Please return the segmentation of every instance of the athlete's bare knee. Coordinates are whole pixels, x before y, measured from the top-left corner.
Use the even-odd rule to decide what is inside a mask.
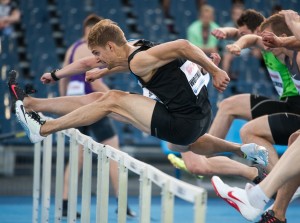
[[[248,138],[254,135],[255,135],[254,128],[251,122],[249,122],[245,124],[240,130],[240,136],[243,142]]]
[[[100,104],[101,107],[107,109],[111,111],[113,107],[115,107],[118,103],[118,95],[117,91],[113,90],[110,90],[106,92],[100,97],[96,100],[96,103]]]
[[[295,132],[289,137],[288,143],[289,147],[300,135],[300,130],[299,130]]]
[[[220,113],[224,115],[235,115],[236,101],[234,97],[230,97],[225,99],[219,103],[218,108],[219,109],[218,113]]]

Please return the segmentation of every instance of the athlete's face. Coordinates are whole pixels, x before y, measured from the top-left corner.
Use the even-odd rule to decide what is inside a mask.
[[[253,32],[245,25],[238,27],[239,34],[242,36],[249,34],[253,34]]]
[[[109,45],[110,44],[105,44],[107,45],[103,47],[97,46],[91,49],[92,53],[96,58],[98,62],[104,64],[109,69],[111,69],[112,61],[112,51]]]

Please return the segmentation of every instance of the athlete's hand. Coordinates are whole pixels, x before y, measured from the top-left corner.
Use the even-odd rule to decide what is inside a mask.
[[[52,79],[51,74],[50,72],[46,72],[48,73],[44,73],[41,77],[40,79],[43,84],[46,84],[55,83],[56,81]]]
[[[210,54],[210,58],[211,58],[213,63],[217,66],[218,66],[221,60],[221,58],[219,54],[217,53],[212,53]]]
[[[291,30],[293,30],[293,26],[296,25],[294,24],[300,22],[300,17],[297,12],[296,12],[292,10],[283,10],[278,13],[282,15],[286,18],[285,19],[286,23]]]
[[[241,48],[236,44],[228,44],[226,47],[227,51],[228,51],[232,54],[239,56],[241,52]]]
[[[273,32],[265,31],[261,33],[263,43],[266,47],[271,48],[275,48],[280,47],[282,46],[282,42],[281,38],[276,36]]]
[[[103,77],[104,72],[105,68],[101,69],[97,68],[93,68],[95,69],[92,69],[86,72],[85,81],[88,82],[93,82],[93,81],[102,77]]]
[[[227,74],[224,70],[219,69],[218,72],[214,73],[213,76],[213,85],[218,91],[222,93],[227,87],[228,83],[229,85],[230,80],[229,76]]]
[[[218,39],[226,39],[227,36],[225,32],[221,31],[223,30],[219,28],[215,29],[210,33]]]

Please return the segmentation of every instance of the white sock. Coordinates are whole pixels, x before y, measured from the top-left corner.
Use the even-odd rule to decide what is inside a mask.
[[[248,190],[246,190],[250,204],[254,207],[261,210],[264,210],[264,208],[268,202],[269,202],[270,198],[268,198],[259,185],[255,185],[257,186],[254,186]]]

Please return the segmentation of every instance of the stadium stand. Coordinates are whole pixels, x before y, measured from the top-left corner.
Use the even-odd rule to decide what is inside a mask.
[[[115,21],[122,27],[128,39],[144,38],[156,42],[162,42],[180,38],[186,38],[186,27],[196,20],[198,15],[195,1],[189,0],[171,0],[170,13],[173,19],[172,23],[176,32],[172,32],[167,25],[171,23],[165,17],[159,0],[25,0],[15,0],[22,13],[22,19],[15,27],[15,31],[11,38],[2,37],[0,41],[0,134],[0,173],[1,179],[0,194],[32,195],[32,176],[33,148],[21,127],[17,122],[15,117],[10,111],[10,104],[8,92],[6,85],[8,71],[14,69],[18,71],[20,83],[24,86],[28,84],[33,85],[38,91],[36,97],[52,97],[58,95],[57,85],[42,85],[39,79],[42,73],[60,67],[66,48],[81,35],[82,19],[92,12]],[[140,160],[151,163],[162,168],[169,174],[179,177],[180,172],[174,170],[167,160],[161,149],[164,145],[162,141],[141,132],[132,126],[118,122],[116,124],[122,150]],[[243,70],[239,75],[237,91],[243,93],[259,93],[276,99],[277,96],[266,72],[258,60],[250,55],[241,58],[234,66],[238,70]],[[261,12],[266,16],[270,15],[272,6],[276,4],[282,5],[284,9],[300,9],[300,1],[294,0],[274,0],[270,1],[262,0],[244,0],[246,8],[253,8]],[[126,74],[118,74],[104,78],[110,88],[141,93],[141,89],[132,75]],[[216,21],[221,27],[230,17],[231,0],[223,0],[221,5],[219,0],[207,0],[207,3],[213,6],[216,12]],[[208,89],[213,112],[216,115],[218,103],[223,99],[232,95],[232,91],[228,90],[221,94],[209,82]],[[246,121],[236,119],[225,139],[235,142],[240,142],[239,130]],[[287,147],[275,145],[278,153],[282,154]],[[184,172],[180,178],[187,178]],[[13,177],[17,183],[10,183]],[[92,168],[97,168],[95,164]]]
[[[38,89],[37,96],[42,97],[57,96],[57,86],[44,86],[40,84],[39,78],[42,73],[61,66],[64,50],[81,35],[81,22],[86,15],[93,12],[117,22],[125,32],[128,38],[143,38],[158,42],[167,41],[177,38],[186,38],[186,27],[197,18],[197,9],[194,1],[186,0],[171,1],[170,12],[174,19],[175,28],[178,33],[171,33],[167,28],[167,24],[164,18],[159,0],[130,0],[128,5],[123,5],[122,0],[66,0],[62,1],[56,0],[16,0],[22,13],[21,23],[16,26],[15,35],[10,39],[1,39],[1,80],[0,97],[1,103],[0,112],[5,115],[0,117],[1,123],[0,129],[1,134],[20,130],[13,117],[8,121],[8,102],[6,85],[5,85],[7,70],[16,69],[20,74],[20,79],[24,84],[28,83],[33,85]],[[240,74],[238,86],[240,86],[239,92],[259,93],[276,98],[272,85],[266,76],[263,68],[260,69],[254,84],[253,75],[257,73],[258,62],[250,56],[237,65],[243,67],[244,72]],[[144,134],[133,128],[124,124],[118,123],[121,145],[132,144],[144,146],[150,145],[160,146],[160,141]],[[300,2],[295,0],[288,1],[280,0],[268,1],[260,0],[245,1],[246,8],[253,8],[261,11],[268,16],[270,7],[275,4],[280,4],[287,8],[300,8]],[[129,74],[122,74],[106,78],[105,80],[109,87],[124,90],[141,92],[140,88]],[[206,1],[215,8],[217,16],[216,20],[218,24],[223,25],[228,20],[231,4],[229,0],[222,1],[222,5],[216,0]],[[231,94],[227,91],[223,94],[219,94],[210,83],[208,87],[214,114],[216,112],[218,102]],[[28,143],[27,137],[4,141],[7,143]],[[24,63],[29,63],[29,70],[21,68]]]

